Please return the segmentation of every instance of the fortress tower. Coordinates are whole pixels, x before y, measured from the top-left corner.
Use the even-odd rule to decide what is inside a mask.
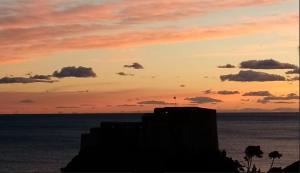
[[[219,162],[218,139],[217,133],[216,114],[216,110],[194,107],[167,107],[163,108],[156,108],[153,113],[144,114],[141,121],[137,122],[102,122],[100,127],[90,129],[90,133],[82,135],[81,144],[81,149],[79,153],[62,171],[79,171],[83,172],[94,171],[190,171],[209,170],[209,166],[216,161]],[[228,170],[232,172],[233,168]]]

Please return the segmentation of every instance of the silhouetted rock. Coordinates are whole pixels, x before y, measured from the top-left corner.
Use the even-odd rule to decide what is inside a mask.
[[[273,167],[267,172],[270,173],[276,173],[280,172],[281,173],[282,172],[282,168],[280,167]]]
[[[227,157],[225,152],[219,152],[216,121],[216,110],[193,107],[168,107],[166,108],[156,108],[153,113],[144,115],[141,122],[102,122],[100,127],[90,129],[90,134],[83,134],[81,140],[81,148],[79,154],[72,159],[72,160],[62,171],[70,172],[109,171],[120,171],[137,172],[146,171],[155,172],[176,171],[185,172],[190,171],[213,172],[238,172],[239,163]]]
[[[300,172],[300,160],[297,161],[290,165],[284,168],[283,167],[283,172]]]
[[[281,167],[276,167],[272,168],[267,172],[270,173],[296,173],[300,172],[300,162],[299,160],[286,167],[282,169]]]

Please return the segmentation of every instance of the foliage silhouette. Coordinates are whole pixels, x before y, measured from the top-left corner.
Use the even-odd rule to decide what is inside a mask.
[[[260,146],[250,146],[246,147],[245,151],[245,155],[244,159],[246,160],[247,164],[247,172],[249,173],[250,171],[251,173],[254,168],[257,169],[254,166],[254,157],[262,158],[263,152],[260,148]]]
[[[277,157],[279,160],[282,156],[282,154],[281,154],[277,151],[273,151],[269,153],[269,157],[272,159],[272,163],[271,164],[270,169],[273,167],[274,161]]]

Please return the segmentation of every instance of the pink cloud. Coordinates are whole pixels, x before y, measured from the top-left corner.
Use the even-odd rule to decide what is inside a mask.
[[[0,5],[0,9],[7,13],[0,12],[0,39],[1,63],[11,63],[39,57],[43,57],[53,53],[64,51],[70,51],[87,49],[108,48],[135,46],[141,46],[149,44],[177,42],[184,41],[222,38],[243,35],[277,29],[289,26],[296,26],[299,18],[298,14],[287,14],[280,16],[274,16],[258,19],[248,21],[229,26],[228,25],[209,27],[201,27],[177,29],[164,27],[152,29],[144,29],[136,26],[141,23],[149,23],[183,19],[194,16],[201,16],[205,14],[226,9],[248,6],[265,5],[282,2],[284,0],[249,0],[241,1],[237,0],[221,1],[206,0],[205,2],[196,0],[176,0],[156,1],[152,0],[146,1],[134,0],[114,1],[103,3],[94,4],[80,3],[74,3],[80,1],[64,0],[44,1],[33,0],[21,3],[7,3]]]
[[[249,6],[255,6],[272,4],[282,2],[285,0],[235,0],[221,1],[207,0],[203,1],[195,0],[166,0],[162,1],[150,0],[143,1],[139,0],[126,0],[120,1],[90,4],[88,3],[79,3],[76,1],[69,0],[65,1],[60,0],[48,1],[30,0],[25,2],[17,2],[5,4],[0,6],[0,10],[7,13],[0,14],[0,28],[16,28],[20,27],[24,28],[33,27],[44,25],[73,24],[84,23],[107,22],[116,24],[138,22],[162,21],[178,19],[183,19],[187,17],[206,14],[221,10]],[[73,3],[73,6],[69,7],[67,6]],[[57,8],[59,7],[67,7],[65,8]]]
[[[98,21],[111,19],[115,16],[112,13],[113,7],[110,6],[110,4],[92,5],[84,4],[74,7],[68,9],[62,10],[57,9],[58,6],[64,5],[65,1],[57,0],[51,1],[47,1],[31,0],[26,3],[22,4],[17,3],[5,8],[2,7],[2,10],[10,11],[10,14],[6,14],[5,16],[0,16],[0,28],[22,28],[37,27],[43,25],[47,26],[52,25],[77,24],[81,22],[84,22],[88,23],[92,21]]]
[[[235,8],[251,6],[255,6],[268,5],[283,2],[283,0],[242,0],[244,1],[236,0],[219,1],[209,0],[202,1],[196,0],[169,0],[159,1],[151,0],[147,1],[133,0],[127,0],[125,7],[120,12],[121,16],[126,16],[120,19],[124,22],[134,23],[139,22],[147,22],[152,21],[152,22],[172,20],[201,15],[203,15],[217,11]]]
[[[63,51],[70,51],[87,49],[108,48],[135,46],[139,46],[158,43],[170,43],[175,42],[196,40],[217,39],[229,37],[246,35],[259,32],[267,32],[271,29],[275,29],[279,30],[285,27],[298,27],[298,14],[292,14],[280,16],[273,16],[264,18],[254,21],[250,21],[234,25],[228,25],[211,27],[176,29],[168,29],[144,30],[108,35],[92,35],[77,37],[73,37],[61,39],[50,39],[48,35],[37,34],[36,39],[33,34],[28,45],[20,45],[4,46],[0,41],[0,49],[2,53],[1,62],[11,61],[15,59],[5,59],[5,57],[26,57],[41,55]],[[5,39],[0,39],[1,40],[5,41]]]

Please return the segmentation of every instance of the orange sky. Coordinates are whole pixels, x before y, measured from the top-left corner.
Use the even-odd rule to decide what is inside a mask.
[[[48,1],[30,0],[26,1],[12,0],[0,0],[0,31],[0,113],[63,113],[98,112],[140,112],[151,111],[153,107],[164,106],[186,106],[199,106],[217,109],[219,111],[295,111],[299,110],[299,0],[227,0],[223,1],[203,0],[165,0],[161,1],[149,0],[93,0],[89,1],[77,0],[58,0]]]

